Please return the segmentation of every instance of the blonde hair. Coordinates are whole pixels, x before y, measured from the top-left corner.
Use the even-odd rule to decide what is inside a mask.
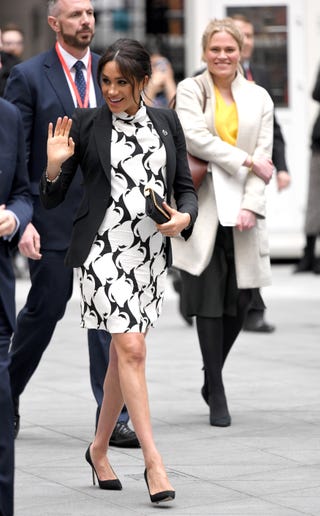
[[[230,34],[234,38],[237,43],[241,52],[243,44],[243,34],[238,28],[230,17],[222,19],[214,19],[210,21],[205,30],[202,36],[202,51],[204,56],[208,44],[214,34],[221,32],[226,32]]]

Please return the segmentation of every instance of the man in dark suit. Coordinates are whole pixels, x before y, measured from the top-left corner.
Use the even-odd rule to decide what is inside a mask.
[[[9,348],[11,337],[15,327],[15,279],[11,256],[12,250],[17,244],[32,216],[32,204],[30,199],[25,158],[25,149],[23,127],[20,113],[18,109],[7,101],[0,99],[0,246],[0,415],[0,516],[13,516],[14,446],[13,409],[8,368],[9,364]]]
[[[267,73],[263,67],[251,62],[251,59],[254,47],[254,28],[252,23],[244,16],[240,14],[232,15],[233,20],[244,36],[243,47],[241,53],[241,62],[246,78],[262,86],[271,94],[270,89],[270,85]],[[273,150],[272,159],[276,169],[277,175],[277,184],[279,192],[290,185],[290,176],[288,172],[285,155],[285,144],[280,125],[274,115],[274,127]],[[275,327],[264,320],[265,306],[259,289],[253,289],[253,299],[244,324],[244,329],[248,331],[269,333],[274,331]]]
[[[72,115],[76,107],[93,107],[104,103],[96,78],[99,55],[90,52],[89,46],[94,35],[94,11],[90,0],[50,0],[48,4],[48,23],[56,35],[56,47],[14,67],[7,83],[5,97],[18,106],[22,114],[26,139],[28,168],[34,211],[33,221],[28,225],[19,245],[20,252],[32,258],[29,262],[31,286],[26,303],[18,315],[16,331],[12,343],[10,372],[12,393],[15,409],[15,429],[18,434],[20,421],[19,408],[19,397],[38,365],[44,351],[50,342],[57,323],[64,315],[67,303],[72,294],[73,280],[73,269],[64,265],[65,252],[69,245],[75,212],[82,197],[81,172],[78,173],[65,201],[61,206],[49,212],[43,208],[39,199],[39,181],[46,164],[46,144],[49,122],[56,120],[58,116]],[[108,362],[108,351],[110,335],[102,331],[91,331],[88,335],[91,383],[98,406],[97,413],[98,417],[103,395],[103,382]],[[140,447],[135,434],[128,426],[128,413],[124,410],[114,431],[110,444],[125,447]]]

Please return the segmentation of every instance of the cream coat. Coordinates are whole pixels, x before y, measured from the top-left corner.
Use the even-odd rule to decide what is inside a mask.
[[[232,93],[237,106],[238,118],[238,135],[235,147],[221,140],[214,126],[215,98],[212,79],[207,70],[200,77],[206,91],[207,99],[205,112],[202,111],[203,102],[202,93],[196,81],[192,78],[187,78],[178,84],[177,92],[176,109],[185,134],[188,152],[209,162],[209,172],[216,164],[229,174],[234,175],[246,159],[248,154],[255,158],[263,156],[271,158],[273,137],[273,102],[265,89],[248,81],[239,73],[232,84]],[[257,288],[271,284],[270,259],[265,217],[266,211],[265,183],[254,174],[248,172],[241,207],[257,213],[257,223],[254,228],[241,232],[233,227],[237,283],[239,288]],[[173,266],[198,276],[207,266],[212,255],[218,224],[218,219],[212,177],[210,171],[198,191],[199,213],[191,238],[185,243],[179,238],[173,240]]]

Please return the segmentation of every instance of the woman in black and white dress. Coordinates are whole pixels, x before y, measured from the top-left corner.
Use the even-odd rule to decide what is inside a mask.
[[[145,375],[145,334],[160,315],[164,293],[166,271],[171,262],[170,237],[180,234],[186,239],[190,236],[197,213],[197,200],[187,163],[184,136],[177,115],[171,110],[146,107],[142,99],[143,90],[151,75],[150,56],[138,41],[121,39],[110,46],[99,61],[98,74],[106,104],[101,108],[77,109],[73,119],[58,119],[55,128],[50,123],[48,139],[48,166],[41,182],[41,198],[47,209],[62,203],[79,163],[84,175],[84,197],[75,220],[73,234],[66,261],[69,266],[78,267],[81,291],[81,325],[86,328],[107,329],[112,335],[109,364],[104,386],[104,397],[96,434],[86,453],[86,458],[103,489],[121,489],[121,484],[110,466],[107,456],[108,443],[119,413],[125,402],[144,455],[146,480],[152,502],[172,500],[176,495],[167,477],[161,457],[154,443],[151,426]],[[166,223],[158,225],[145,214],[145,190],[149,186],[168,201],[174,196],[176,209],[171,208],[167,202],[163,204],[171,219]]]
[[[146,108],[143,104],[133,116],[122,113],[112,115],[113,123],[111,142],[111,188],[110,203],[89,254],[80,271],[80,283],[82,295],[82,325],[88,328],[108,329],[109,333],[144,332],[159,316],[162,304],[166,272],[165,238],[157,229],[152,219],[145,216],[145,203],[144,188],[148,185],[164,198],[166,192],[165,149],[146,112]]]

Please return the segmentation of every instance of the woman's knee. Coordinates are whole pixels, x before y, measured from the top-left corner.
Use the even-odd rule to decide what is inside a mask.
[[[115,348],[117,355],[118,362],[129,364],[135,366],[143,365],[145,363],[146,355],[146,349],[144,335],[142,334],[129,334],[121,334],[121,336],[115,338],[113,337]]]

